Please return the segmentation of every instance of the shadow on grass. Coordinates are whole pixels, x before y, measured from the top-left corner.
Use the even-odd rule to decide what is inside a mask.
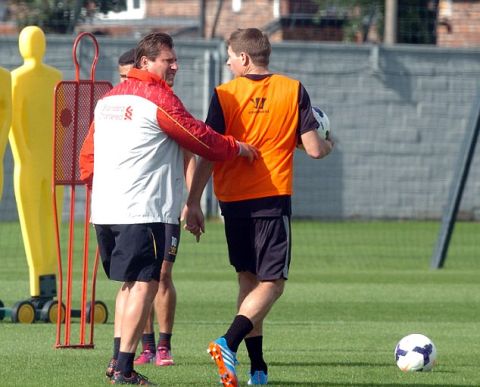
[[[314,382],[316,383],[308,382],[301,382],[289,381],[285,382],[279,381],[278,382],[269,380],[268,385],[279,386],[284,386],[282,387],[291,386],[343,386],[347,385],[343,382],[338,383],[332,382]],[[432,384],[406,383],[389,383],[381,382],[377,383],[368,382],[364,383],[360,383],[348,384],[348,386],[355,387],[366,387],[370,386],[395,387],[409,386],[426,387],[431,387]],[[453,384],[448,384],[448,386],[455,387],[470,387],[473,385]]]
[[[293,366],[298,367],[342,367],[371,367],[373,363],[357,362],[340,363],[338,362],[317,362],[313,363],[305,362],[297,362],[293,363],[289,362],[271,362],[269,365],[281,367],[289,367]],[[268,385],[279,386],[345,386],[344,382],[335,383],[330,381],[313,383],[311,382],[283,381],[272,381],[270,379]],[[424,384],[416,382],[408,383],[410,382],[400,383],[390,383],[382,381],[378,383],[371,382],[348,384],[350,386],[355,387],[378,386],[398,387],[403,386],[409,386],[428,387],[433,385],[431,384]],[[471,387],[471,385],[449,383],[448,385],[452,387]],[[391,367],[392,363],[378,363],[374,366],[387,367]],[[434,370],[435,374],[443,373],[446,374],[453,373],[450,371],[446,371]]]
[[[380,367],[393,367],[392,363],[388,363],[386,362],[382,363],[350,362],[297,362],[293,363],[289,362],[277,362],[273,361],[268,363],[269,365],[283,367],[299,366],[300,367],[322,367],[320,366],[329,367],[373,367],[371,366]],[[447,370],[439,370],[437,367],[433,372],[436,374],[443,373],[448,374],[454,372]]]
[[[337,367],[341,366],[350,367],[368,367],[377,366],[381,367],[385,366],[386,367],[392,366],[392,363],[375,363],[375,364],[363,362],[318,362],[312,363],[314,362],[297,362],[293,363],[289,362],[274,362],[268,362],[269,366],[270,365],[285,367],[293,366],[298,367],[296,366],[307,367],[317,367],[321,366],[330,367]]]

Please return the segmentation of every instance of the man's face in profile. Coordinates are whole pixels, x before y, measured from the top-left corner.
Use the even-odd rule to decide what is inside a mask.
[[[133,68],[133,64],[128,64],[126,65],[119,65],[118,67],[118,71],[120,79],[120,82],[122,82],[126,80],[127,78],[127,74],[130,69]]]

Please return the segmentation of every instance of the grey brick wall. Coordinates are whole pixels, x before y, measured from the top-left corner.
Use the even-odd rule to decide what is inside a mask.
[[[294,205],[295,215],[302,217],[416,219],[439,219],[446,203],[451,182],[461,150],[471,107],[480,83],[480,50],[447,50],[434,47],[398,46],[390,48],[380,47],[293,43],[274,46],[271,69],[299,78],[310,93],[313,104],[323,107],[330,118],[337,146],[329,157],[319,161],[309,160],[302,154],[297,154]],[[476,154],[461,206],[462,217],[480,219],[480,170],[479,149]]]
[[[309,92],[313,104],[322,107],[329,115],[337,146],[329,157],[321,161],[311,160],[299,150],[295,158],[295,177],[294,214],[299,217],[315,218],[410,219],[439,219],[446,203],[451,182],[462,147],[472,104],[480,85],[480,51],[467,49],[443,49],[435,47],[407,46],[384,47],[291,42],[274,45],[270,69],[300,79]],[[222,64],[225,57],[224,46],[220,42],[176,41],[180,66],[175,89],[189,110],[199,118],[204,118],[212,86],[229,75]],[[115,40],[99,38],[100,56],[95,79],[116,82],[116,62],[119,55],[135,44],[135,40]],[[66,81],[75,77],[72,59],[72,39],[48,36],[45,62],[61,70]],[[461,207],[462,217],[480,220],[480,162],[477,150]],[[16,213],[12,190],[12,166],[11,157],[8,151],[4,161],[6,170],[4,196],[0,206],[0,219],[15,219]],[[17,41],[10,38],[0,38],[0,66],[12,70],[22,64]],[[89,78],[92,49],[86,45],[81,51],[81,78]]]

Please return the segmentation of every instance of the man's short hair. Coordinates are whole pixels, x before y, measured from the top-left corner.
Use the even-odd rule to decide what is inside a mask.
[[[153,61],[159,55],[162,48],[173,49],[174,46],[173,41],[171,36],[166,33],[160,32],[155,32],[147,35],[138,43],[135,52],[135,68],[141,68],[141,58],[144,56]]]
[[[135,61],[135,49],[133,48],[125,52],[119,57],[118,61],[118,65],[120,66],[129,65],[133,65]]]
[[[248,28],[244,29],[238,29],[231,34],[227,42],[227,46],[230,46],[233,52],[238,55],[242,52],[244,52],[249,55],[252,61],[255,65],[267,67],[269,63],[269,59],[271,52],[271,46],[267,35],[257,28]]]

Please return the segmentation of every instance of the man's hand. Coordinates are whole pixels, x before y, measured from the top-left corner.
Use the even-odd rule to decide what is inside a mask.
[[[184,207],[182,214],[182,218],[185,222],[184,229],[190,232],[196,236],[196,241],[199,242],[201,236],[205,231],[204,216],[199,203],[187,203]]]
[[[239,146],[239,152],[238,154],[239,156],[247,158],[250,163],[258,159],[259,155],[258,149],[249,144],[237,141],[237,142]]]

